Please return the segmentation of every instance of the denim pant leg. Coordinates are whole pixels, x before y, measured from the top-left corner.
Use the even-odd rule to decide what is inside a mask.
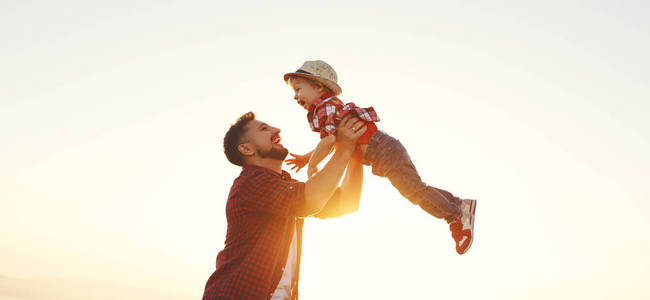
[[[367,165],[372,165],[372,174],[382,177],[386,177],[390,180],[392,185],[397,188],[401,195],[420,207],[428,213],[438,218],[443,218],[450,222],[457,218],[461,214],[460,207],[460,198],[454,197],[451,193],[427,185],[422,181],[405,148],[398,140],[380,131],[374,134],[369,143],[362,162]]]

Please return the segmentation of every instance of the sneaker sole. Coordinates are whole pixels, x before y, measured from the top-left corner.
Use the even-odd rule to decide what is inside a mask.
[[[462,254],[466,253],[471,247],[474,237],[474,225],[475,217],[476,205],[477,201],[475,200],[471,200],[470,203],[470,225],[472,237],[470,240],[468,245],[466,249]]]
[[[464,248],[465,250],[461,252],[457,251],[458,254],[461,255],[465,253],[470,249],[473,242],[474,236],[474,226],[475,216],[476,204],[477,200],[470,200],[468,199],[470,203],[469,204],[469,228],[463,229],[464,230],[469,230],[471,233],[469,241],[467,246]]]

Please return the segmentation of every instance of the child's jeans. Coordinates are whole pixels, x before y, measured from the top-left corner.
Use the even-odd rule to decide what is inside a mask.
[[[413,203],[420,206],[424,210],[435,217],[445,219],[448,223],[453,221],[461,215],[460,205],[461,200],[445,190],[438,189],[427,185],[423,183],[404,146],[396,139],[387,134],[382,131],[377,131],[371,138],[363,158],[363,164],[372,166],[372,173],[378,176],[385,177],[389,179],[393,186],[397,188],[401,195],[408,199]]]

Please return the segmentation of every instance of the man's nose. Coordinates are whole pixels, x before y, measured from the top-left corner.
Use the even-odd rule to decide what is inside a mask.
[[[298,100],[298,95],[296,94],[298,93],[294,94],[294,100]]]

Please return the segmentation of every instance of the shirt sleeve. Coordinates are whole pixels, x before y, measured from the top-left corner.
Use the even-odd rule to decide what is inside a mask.
[[[265,172],[260,172],[253,175],[247,180],[247,184],[241,186],[242,198],[247,200],[242,203],[246,209],[267,213],[275,215],[286,216],[295,215],[297,208],[305,203],[304,183],[294,180],[286,180],[279,176]]]
[[[322,110],[318,112],[320,124],[321,123],[319,127],[321,128],[320,134],[321,138],[331,135],[336,135],[337,124],[335,119],[337,112],[337,105],[326,103],[318,109]]]

